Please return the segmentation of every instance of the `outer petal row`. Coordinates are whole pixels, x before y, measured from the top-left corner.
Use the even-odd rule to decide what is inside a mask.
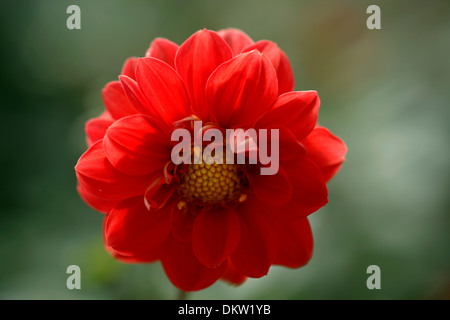
[[[216,267],[227,259],[229,255],[233,253],[239,242],[240,237],[239,218],[232,208],[217,208],[215,209],[201,212],[197,217],[193,225],[192,236],[192,242],[194,253],[201,263],[208,267],[212,268]]]
[[[93,208],[103,213],[107,213],[117,205],[120,201],[118,200],[106,200],[98,197],[90,193],[84,189],[80,184],[77,185],[77,190],[84,201]]]
[[[255,42],[244,32],[238,29],[232,28],[228,28],[226,29],[218,30],[217,34],[222,37],[232,50],[234,56],[235,56],[242,52],[243,49]]]
[[[209,118],[209,111],[205,99],[205,86],[208,79],[212,72],[222,63],[232,58],[232,53],[230,48],[224,40],[215,32],[204,29],[197,32],[185,41],[178,50],[175,59],[176,70],[183,80],[189,95],[193,110],[195,114],[205,121]]]
[[[103,140],[99,140],[90,147],[80,158],[75,168],[77,178],[84,190],[99,198],[107,200],[120,200],[139,195],[143,195],[151,177],[149,176],[142,176],[140,177],[127,175],[117,170],[110,162],[107,158],[103,146]]]
[[[119,119],[126,116],[134,114],[138,112],[135,108],[129,101],[126,96],[121,84],[119,81],[113,81],[108,83],[102,91],[103,100],[106,108],[111,115],[115,119]]]
[[[87,143],[88,147],[95,143],[103,138],[108,128],[114,121],[110,114],[106,110],[102,115],[96,118],[91,119],[85,123],[85,130],[87,139]]]
[[[176,53],[178,49],[178,45],[169,40],[162,38],[156,38],[151,44],[144,57],[153,57],[162,61],[168,64],[174,69],[175,57]]]
[[[265,205],[258,201],[254,197],[250,196],[242,205],[239,209],[240,231],[241,234],[239,244],[230,258],[236,270],[249,277],[261,277],[267,274],[270,267],[273,263],[277,253],[278,247],[278,241],[274,224],[275,220],[270,218],[270,213]]]
[[[148,104],[145,109],[140,112],[151,115],[156,113],[158,117],[162,118],[170,127],[174,121],[184,118],[190,114],[189,108],[190,102],[183,83],[180,77],[173,68],[164,62],[154,58],[139,59],[136,73],[138,86],[145,97]],[[149,113],[149,107],[151,110]]]
[[[120,119],[112,124],[108,129],[103,142],[106,155],[113,166],[125,174],[139,176],[150,174],[162,169],[170,158],[171,147],[168,132],[161,127],[159,122],[155,119],[144,115],[135,115]]]
[[[301,91],[297,92],[290,92],[279,96],[273,107],[256,122],[255,127],[259,128],[278,127],[285,127],[291,131],[299,142],[300,141],[311,133],[311,132],[316,125],[320,103],[320,101],[316,91]]]
[[[225,271],[227,267],[227,263],[226,261],[215,268],[209,268],[200,263],[193,251],[192,243],[190,241],[186,242],[179,240],[173,236],[169,236],[161,251],[162,251],[160,259],[166,273],[173,284],[182,290],[187,291],[192,291],[204,289],[214,283]]]
[[[129,77],[123,76],[119,77],[123,88],[127,97],[130,102],[139,113],[157,118],[163,120],[169,129],[175,121],[184,118],[190,114],[190,103],[182,80],[173,68],[163,61],[150,57],[138,60],[136,72],[136,81]]]
[[[131,58],[125,62],[120,78],[122,83],[115,81],[108,84],[103,91],[103,97],[106,108],[115,119],[138,113],[142,113],[157,117],[161,117],[170,125],[179,115],[186,116],[189,112],[189,100],[184,89],[185,84],[191,101],[192,111],[205,121],[209,121],[211,115],[206,100],[205,87],[208,79],[215,70],[223,63],[229,60],[240,52],[249,52],[253,50],[258,50],[270,61],[276,72],[278,85],[278,95],[293,89],[293,79],[292,72],[288,59],[275,43],[265,40],[254,43],[244,32],[236,29],[228,29],[222,30],[217,33],[206,29],[197,32],[187,40],[179,47],[174,43],[166,39],[158,38],[153,41],[145,56],[154,60]],[[254,102],[260,115],[265,111],[264,106],[258,106],[258,100]],[[242,110],[244,117],[249,117],[248,110]],[[175,67],[181,78],[170,67]],[[254,74],[254,69],[249,71]]]
[[[274,69],[269,60],[262,55],[257,50],[252,52],[241,54],[230,60],[222,64],[210,77],[206,86],[206,94],[208,102],[217,122],[222,128],[241,127],[249,126],[254,120],[266,112],[271,106],[276,99],[278,90],[276,74]]]
[[[274,42],[266,40],[262,40],[255,43],[253,41],[246,33],[240,30],[232,28],[224,29],[217,32],[226,42],[232,50],[234,57],[240,53],[248,52],[256,49],[265,55],[271,62],[275,69],[277,74],[279,91],[278,92],[279,95],[294,90],[294,75],[289,60],[284,52]]]
[[[340,168],[344,160],[347,152],[347,148],[344,142],[338,137],[334,135],[327,129],[323,127],[316,127],[309,136],[302,140],[302,144],[307,148],[308,155],[320,168],[326,181],[329,181],[337,172]]]
[[[274,42],[266,40],[262,40],[248,46],[241,51],[244,52],[248,52],[256,49],[266,56],[272,64],[276,72],[278,80],[278,95],[294,90],[294,77],[292,69],[289,60],[286,55]]]
[[[165,241],[169,234],[171,226],[170,219],[171,216],[170,211],[174,206],[173,200],[161,209],[155,212],[149,212],[145,206],[144,201],[142,197],[135,197],[123,201],[114,208],[107,216],[104,222],[104,234],[106,246],[123,255],[136,255],[143,254],[157,250]]]

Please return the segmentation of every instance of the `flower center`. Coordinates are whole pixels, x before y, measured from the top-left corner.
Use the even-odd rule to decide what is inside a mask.
[[[203,162],[200,164],[188,164],[186,173],[182,175],[179,190],[182,197],[188,202],[197,201],[201,204],[211,204],[229,202],[242,197],[241,190],[243,179],[243,166],[236,164],[216,164],[218,163],[208,164]]]

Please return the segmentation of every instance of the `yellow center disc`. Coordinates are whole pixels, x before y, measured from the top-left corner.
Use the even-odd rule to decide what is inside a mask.
[[[181,195],[188,201],[192,201],[197,200],[204,204],[211,204],[231,201],[238,198],[241,194],[241,187],[243,176],[241,165],[235,164],[218,164],[216,163],[210,164],[204,163],[198,164],[188,164],[186,173],[181,178],[181,183],[179,189]]]

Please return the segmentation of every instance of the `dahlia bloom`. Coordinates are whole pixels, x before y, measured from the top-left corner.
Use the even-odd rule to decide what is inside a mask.
[[[221,279],[239,285],[248,277],[258,278],[267,274],[271,265],[281,265],[292,268],[302,267],[310,260],[313,249],[312,233],[307,216],[328,203],[326,182],[340,169],[346,153],[346,145],[326,128],[317,125],[319,98],[315,91],[294,91],[294,79],[289,60],[276,44],[266,40],[255,42],[241,30],[228,29],[215,32],[204,29],[195,33],[179,46],[169,40],[158,38],[153,41],[144,58],[128,58],[117,81],[108,82],[102,92],[106,109],[103,114],[86,122],[88,149],[80,158],[75,168],[80,196],[92,207],[106,214],[103,229],[105,247],[116,259],[131,263],[144,263],[160,261],[170,281],[184,291],[201,290]],[[209,164],[203,161],[196,164],[174,164],[170,155],[175,143],[171,137],[174,130],[180,128],[193,131],[193,121],[202,121],[201,136],[213,129],[277,129],[279,133],[277,142],[279,154],[276,174],[262,175],[260,169],[266,165],[260,162],[249,164]],[[274,143],[269,136],[265,142]]]

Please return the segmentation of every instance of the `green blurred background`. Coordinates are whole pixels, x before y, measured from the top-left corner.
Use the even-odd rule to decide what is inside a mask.
[[[315,240],[314,255],[308,266],[295,270],[272,266],[267,277],[249,280],[238,288],[219,282],[204,291],[189,294],[194,299],[450,299],[449,137],[450,67],[450,1],[387,1],[335,0],[313,1],[287,0],[120,1],[116,0],[84,1],[4,1],[0,2],[1,157],[0,210],[0,299],[172,299],[178,292],[166,278],[160,264],[128,265],[117,262],[104,251],[102,241],[102,216],[85,205],[76,193],[76,180],[73,168],[85,148],[84,122],[102,111],[101,89],[108,81],[115,80],[125,59],[130,56],[143,56],[153,37],[166,37],[180,44],[198,29],[242,28],[255,40],[268,39],[275,41],[287,53],[294,70],[297,90],[316,89],[322,100],[319,121],[348,143],[349,152],[342,170],[329,184],[329,205],[310,216]],[[81,290],[68,290],[66,268],[73,263],[81,267]],[[71,3],[81,7],[81,30],[68,30],[66,9]],[[368,30],[366,9],[372,3],[381,7],[381,30]],[[366,268],[373,264],[381,267],[381,290],[368,290]]]

